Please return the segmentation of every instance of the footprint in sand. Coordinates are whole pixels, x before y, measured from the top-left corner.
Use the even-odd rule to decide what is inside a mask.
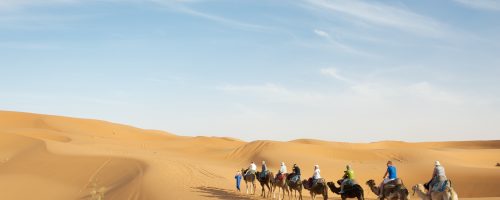
[[[4,158],[0,160],[0,164],[4,164],[8,162],[9,160],[9,158]]]

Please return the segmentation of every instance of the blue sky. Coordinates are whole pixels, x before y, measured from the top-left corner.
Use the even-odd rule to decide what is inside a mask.
[[[310,138],[339,141],[362,142],[385,140],[426,141],[500,139],[500,1],[490,0],[404,1],[299,0],[295,1],[173,0],[1,0],[0,5],[0,109],[101,119],[146,128],[164,130],[182,135],[228,136],[248,140],[264,139],[283,140]]]

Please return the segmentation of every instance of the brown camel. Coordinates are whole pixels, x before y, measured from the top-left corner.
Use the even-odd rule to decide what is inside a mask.
[[[431,192],[431,196],[427,195],[427,191],[424,186],[425,185],[419,184],[416,185],[412,187],[413,192],[413,196],[415,193],[423,200],[432,200],[430,199],[437,200],[458,200],[458,197],[456,193],[453,188],[449,187],[447,187],[445,191],[441,192]]]
[[[386,187],[390,185],[391,184],[385,184],[384,189],[384,193],[382,196],[380,193],[380,188],[376,185],[375,181],[371,179],[365,183],[370,187],[371,191],[375,194],[380,198],[383,196],[385,199],[392,200],[408,200],[409,198],[409,193],[405,186],[403,184],[395,186],[396,187]]]
[[[302,187],[303,189],[302,181],[300,180],[295,181],[297,182],[293,182],[289,180],[288,179],[288,184],[290,191],[291,192],[295,192],[295,194],[294,196],[296,200],[297,196],[297,191],[299,194],[299,200],[300,200],[304,199],[302,197]]]
[[[263,197],[270,197],[272,190],[274,180],[273,182],[273,180],[274,176],[272,172],[268,171],[265,176],[266,177],[262,178],[261,177],[262,172],[256,172],[256,176],[259,178],[257,178],[262,188],[262,191],[261,196]],[[269,188],[268,189],[268,195],[266,196],[265,191],[265,187]]]
[[[326,184],[324,179],[320,178],[314,187],[313,185],[313,188],[309,188],[309,181],[305,179],[302,182],[303,186],[305,189],[310,191],[311,198],[314,200],[318,194],[322,195],[324,200],[327,200],[328,198],[328,188]]]
[[[342,200],[344,200],[348,198],[356,198],[359,200],[364,200],[364,191],[360,185],[358,184],[356,184],[352,186],[347,186],[347,184],[344,188],[344,193],[342,194],[340,194],[341,188],[337,188],[334,182],[328,182],[327,184],[330,189],[333,193],[338,194],[340,195]],[[342,180],[339,180],[337,183],[340,185],[342,182]]]
[[[250,174],[247,175],[246,173],[248,169],[242,169],[243,179],[245,180],[246,190],[246,194],[249,194],[249,188],[252,195],[255,194],[256,183],[255,185],[256,175],[254,173]],[[249,182],[250,184],[250,189],[249,186]]]
[[[283,192],[283,196],[282,199],[284,199],[285,195],[285,190],[288,195],[289,199],[290,197],[290,191],[289,191],[286,178],[288,174],[282,174],[283,177],[281,178],[276,177],[274,180],[273,187],[273,198],[275,198],[276,190],[277,187],[278,189],[278,200],[281,198],[281,192]]]

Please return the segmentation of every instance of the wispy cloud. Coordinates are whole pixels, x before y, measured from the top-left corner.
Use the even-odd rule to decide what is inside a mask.
[[[359,55],[363,56],[372,57],[377,57],[369,53],[362,51],[350,46],[340,42],[332,37],[329,33],[323,30],[318,29],[314,29],[313,32],[317,35],[327,40],[329,44],[333,46],[337,49],[342,51]]]
[[[193,9],[189,7],[189,4],[197,3],[201,3],[207,0],[124,0],[120,1],[114,0],[102,0],[103,2],[116,3],[139,3],[160,5],[173,11],[197,17],[233,27],[247,30],[260,31],[270,31],[274,28],[250,23],[244,22],[230,18],[212,14]],[[0,10],[11,9],[16,9],[25,7],[36,6],[42,6],[47,5],[51,6],[56,5],[66,5],[78,3],[85,3],[92,2],[98,0],[90,0],[86,1],[82,0],[2,0],[0,3]]]
[[[335,0],[331,1],[323,0],[305,0],[306,2],[315,7],[332,11],[332,13],[341,13],[370,24],[392,28],[419,35],[429,37],[443,37],[447,31],[443,28],[443,24],[429,17],[418,14],[405,8],[371,2],[344,0]]]
[[[81,2],[81,0],[4,0],[0,1],[0,10],[11,9],[16,9],[22,7],[28,6],[47,5],[67,4],[69,4]]]
[[[465,6],[475,9],[485,10],[496,11],[500,11],[500,1],[496,0],[453,0]]]
[[[324,75],[332,77],[338,80],[343,81],[349,83],[354,83],[354,81],[339,74],[337,69],[333,68],[324,68],[320,70],[320,73]]]
[[[263,31],[267,30],[271,30],[271,28],[269,27],[264,26],[240,21],[229,18],[224,17],[203,12],[192,9],[183,5],[179,5],[171,6],[171,4],[167,4],[176,11],[186,14],[198,17],[219,23],[247,30]]]
[[[322,94],[315,92],[296,90],[290,89],[281,85],[273,83],[265,83],[267,84],[247,85],[239,85],[229,84],[216,88],[219,90],[232,93],[251,96],[269,102],[285,103],[307,105],[315,105],[317,102],[326,100],[326,96]]]
[[[330,38],[330,35],[326,32],[321,30],[315,29],[314,32],[316,34],[319,36],[327,38]]]

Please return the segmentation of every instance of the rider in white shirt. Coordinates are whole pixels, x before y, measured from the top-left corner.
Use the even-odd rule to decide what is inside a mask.
[[[253,161],[250,165],[250,170],[256,171],[257,169],[257,167],[255,163]]]
[[[255,163],[253,162],[252,162],[249,167],[246,173],[245,172],[245,176],[247,175],[256,173],[257,167]]]
[[[284,162],[281,162],[281,166],[279,172],[279,173],[284,174],[288,173],[287,172],[287,168]]]
[[[313,179],[316,180],[321,178],[320,173],[319,165],[315,165],[314,168]]]

